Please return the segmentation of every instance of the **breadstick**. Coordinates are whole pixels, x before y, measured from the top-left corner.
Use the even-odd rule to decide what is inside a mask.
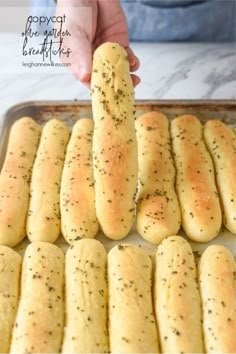
[[[171,154],[169,124],[167,117],[161,113],[155,112],[149,112],[139,117],[136,123],[138,150],[139,180],[139,194],[137,206],[137,230],[142,237],[148,241],[155,243],[161,242],[163,238],[177,233],[181,224],[181,215],[178,201],[174,186],[175,182],[175,169],[173,160]]]
[[[213,160],[216,172],[216,180],[222,204],[223,212],[223,222],[226,228],[233,233],[236,234],[236,137],[232,130],[223,123],[217,120],[209,120],[204,127],[204,138]]]
[[[59,236],[61,231],[60,218],[60,190],[61,178],[67,143],[69,139],[69,128],[61,121],[54,119],[52,119],[44,126],[40,143],[33,169],[30,190],[31,188],[31,195],[27,223],[27,234],[31,242],[38,241],[54,242]]]
[[[13,325],[17,308],[19,292],[20,279],[21,265],[22,260],[20,255],[16,252],[9,248],[5,246],[0,246],[0,353],[5,353],[9,352],[10,347],[10,343]]]
[[[182,214],[182,226],[187,236],[191,239],[198,242],[206,242],[216,237],[220,230],[222,219],[219,199],[216,187],[213,164],[209,153],[207,150],[203,140],[202,126],[199,120],[195,116],[185,115],[174,119],[171,123],[171,132],[174,156],[177,172],[177,182],[176,187]]]
[[[234,258],[231,252],[223,246],[219,245],[212,245],[205,250],[200,259],[199,266],[199,279],[203,308],[203,326],[206,349],[207,353],[236,353],[236,266]]]
[[[129,71],[129,65],[127,54],[124,49],[115,43],[105,43],[98,48],[94,54],[91,86],[92,88],[92,104],[95,126],[93,142],[93,156],[95,185],[96,207],[98,220],[104,232],[109,238],[117,240],[125,237],[129,232],[133,223],[134,207],[134,201],[137,183],[138,166],[137,165],[137,146],[134,122],[134,96],[133,87]]]
[[[107,317],[108,296],[107,291],[107,272],[106,268],[107,262],[107,254],[102,244],[98,240],[85,239],[77,242],[67,251],[66,258],[66,266],[65,270],[66,282],[66,320],[62,352],[67,353],[106,353],[109,351],[108,342]]]
[[[201,309],[200,296],[196,279],[196,268],[193,254],[190,245],[181,237],[175,235],[164,240],[159,246],[156,255],[155,284],[155,296],[154,296],[156,316],[158,325],[162,352],[167,353],[203,353],[203,342],[201,324]]]
[[[12,247],[16,246],[26,235],[26,223],[29,200],[29,195],[30,189],[29,184],[33,165],[38,145],[41,132],[41,127],[31,118],[25,117],[16,121],[11,128],[6,156],[0,175],[0,244]]]
[[[84,238],[94,238],[98,231],[98,222],[96,216],[94,183],[92,161],[92,148],[93,126],[93,121],[90,119],[81,119],[73,126],[72,134],[68,145],[62,177],[60,197],[61,203],[61,221],[62,233],[64,237],[69,244],[73,244],[77,240]]]
[[[11,353],[28,353],[32,352],[45,353],[55,353],[59,352],[61,346],[63,330],[64,311],[63,300],[64,270],[64,256],[61,250],[54,245],[44,242],[34,242],[27,247],[23,261],[21,285],[21,296],[14,327],[11,348]]]
[[[159,353],[157,331],[153,309],[151,287],[152,289],[152,262],[149,256],[139,248],[133,245],[120,245],[113,248],[108,255],[108,273],[109,295],[109,323],[110,349],[111,353]]]

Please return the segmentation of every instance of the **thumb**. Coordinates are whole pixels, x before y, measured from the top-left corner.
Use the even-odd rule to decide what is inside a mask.
[[[63,42],[66,47],[70,49],[70,53],[69,56],[61,54],[61,61],[64,63],[77,79],[84,83],[89,82],[91,77],[92,63],[92,18],[91,12],[88,8],[81,6],[69,6],[65,7],[63,1],[58,2],[56,12],[58,14],[64,13],[66,16],[66,29],[69,33],[69,35],[63,37],[64,42]]]
[[[76,34],[72,34],[74,35],[70,41],[70,46],[72,51],[70,61],[70,66],[69,68],[75,77],[84,83],[89,82],[91,77],[92,63],[92,47],[85,34],[79,30]]]

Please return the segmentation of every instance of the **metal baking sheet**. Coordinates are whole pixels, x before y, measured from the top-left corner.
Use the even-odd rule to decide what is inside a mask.
[[[35,119],[39,124],[44,125],[50,118],[57,118],[62,120],[71,126],[80,118],[85,117],[92,117],[91,101],[74,101],[45,101],[27,102],[16,105],[9,109],[4,116],[0,120],[0,171],[4,160],[10,128],[16,120],[24,116],[29,116]],[[144,113],[152,110],[161,112],[167,115],[170,120],[182,114],[193,114],[197,116],[203,124],[210,119],[219,119],[232,127],[236,132],[236,101],[232,100],[203,101],[179,100],[150,101],[147,100],[143,101],[136,101],[136,115],[137,117]],[[135,225],[130,233],[125,239],[118,241],[114,241],[110,240],[100,231],[96,238],[103,243],[107,251],[115,245],[121,243],[131,243],[140,245],[151,255],[155,254],[157,246],[150,243],[142,239],[136,231]],[[207,246],[211,244],[221,244],[229,247],[236,257],[236,235],[232,234],[223,227],[220,233],[213,241],[206,243],[196,243],[186,238],[190,243],[196,255],[200,255]],[[68,247],[68,245],[61,235],[55,243],[65,252]],[[26,237],[19,245],[14,248],[19,252],[23,253],[29,241]],[[180,230],[179,235],[185,236],[183,230]]]

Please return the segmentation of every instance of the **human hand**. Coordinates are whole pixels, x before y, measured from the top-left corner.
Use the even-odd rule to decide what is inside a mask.
[[[66,15],[66,28],[72,35],[68,37],[64,37],[65,43],[72,51],[69,58],[61,57],[62,62],[71,62],[70,69],[75,77],[90,88],[90,84],[92,65],[92,56],[95,49],[101,44],[109,41],[118,43],[126,49],[129,59],[130,67],[130,71],[133,72],[137,70],[139,66],[139,61],[129,46],[128,31],[126,20],[122,9],[119,0],[57,0],[57,6],[56,15],[61,16]],[[140,81],[139,77],[132,73],[131,76],[135,87]]]

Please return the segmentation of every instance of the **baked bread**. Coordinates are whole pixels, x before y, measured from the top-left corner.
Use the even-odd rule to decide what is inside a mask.
[[[219,232],[221,227],[222,219],[220,204],[215,182],[214,170],[212,160],[203,140],[203,131],[201,123],[195,116],[189,115],[185,115],[174,119],[171,123],[171,132],[174,157],[177,173],[177,180],[176,187],[182,214],[182,226],[187,236],[191,239],[198,242],[206,242],[216,237]]]
[[[137,218],[137,230],[142,237],[148,241],[157,244],[166,237],[177,233],[181,224],[181,216],[180,209],[175,189],[175,169],[173,159],[171,153],[169,125],[169,121],[164,114],[157,112],[150,112],[140,116],[136,122],[136,127],[138,147],[139,183],[139,191],[136,216]]]
[[[63,353],[109,353],[109,344],[107,324],[108,310],[107,277],[107,254],[102,244],[98,240],[85,239],[77,242],[67,250],[65,272],[66,282],[66,319],[64,335],[64,340],[62,348]]]
[[[27,223],[27,235],[31,242],[38,241],[54,242],[59,236],[61,231],[60,210],[60,192],[61,178],[65,155],[67,143],[69,139],[70,131],[68,127],[60,120],[52,119],[46,123],[43,129],[39,147],[33,168],[32,177],[30,188],[31,192]]]
[[[26,222],[29,200],[29,193],[30,189],[29,184],[33,165],[41,133],[41,128],[32,118],[24,117],[15,122],[11,128],[5,160],[0,175],[0,244],[12,247],[16,246],[26,235]]]
[[[0,246],[0,353],[8,353],[10,348],[10,344],[11,336],[17,308],[19,293],[20,285],[20,281],[21,265],[22,259],[20,255],[16,252],[9,248],[5,246]]]
[[[93,158],[97,217],[105,235],[112,239],[118,240],[124,238],[129,232],[133,223],[134,209],[134,201],[137,183],[138,166],[137,165],[137,146],[134,121],[134,92],[129,70],[129,64],[126,51],[119,45],[115,43],[106,43],[97,48],[94,54],[91,84],[92,94],[92,105],[95,127],[93,141]]]
[[[109,316],[110,353],[159,353],[157,331],[152,302],[152,262],[150,257],[141,249],[133,245],[128,245],[124,244],[115,247],[109,252],[108,257]]]
[[[204,135],[205,141],[214,163],[216,174],[216,180],[220,196],[223,212],[223,222],[226,228],[233,233],[236,234],[236,137],[231,128],[218,120],[209,120],[204,127]]]
[[[27,247],[23,261],[21,285],[21,295],[13,332],[11,347],[11,353],[58,353],[61,347],[63,331],[64,313],[63,298],[64,276],[64,256],[61,250],[57,246],[44,242],[34,242]]]
[[[234,258],[231,252],[223,246],[219,245],[212,245],[205,250],[200,259],[199,266],[199,278],[203,309],[203,326],[206,351],[208,353],[236,353],[236,266]]]
[[[162,241],[158,248],[156,255],[155,278],[154,298],[157,323],[159,330],[161,349],[163,353],[203,353],[204,349],[201,324],[201,307],[200,296],[196,279],[196,268],[193,254],[190,246],[184,238],[177,236],[171,236]]]
[[[96,217],[94,184],[92,160],[92,148],[93,126],[93,121],[90,119],[81,119],[76,122],[73,128],[71,137],[67,149],[65,161],[62,176],[60,196],[61,224],[62,233],[66,241],[70,244],[74,244],[74,242],[82,238],[94,238],[98,231],[98,222]]]

